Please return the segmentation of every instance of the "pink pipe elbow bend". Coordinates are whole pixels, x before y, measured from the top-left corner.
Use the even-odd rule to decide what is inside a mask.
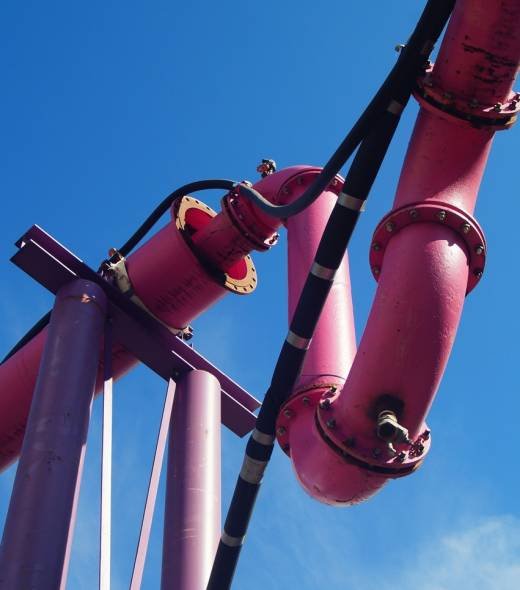
[[[389,480],[409,474],[420,465],[429,449],[431,438],[425,420],[441,380],[453,344],[466,295],[481,279],[487,247],[481,229],[471,216],[495,130],[511,124],[511,87],[520,58],[520,0],[509,1],[459,0],[431,77],[451,96],[468,98],[471,93],[486,107],[491,102],[509,105],[495,117],[484,115],[477,118],[436,105],[421,109],[405,160],[392,212],[377,226],[371,245],[371,266],[379,284],[368,322],[343,390],[328,387],[303,393],[290,400],[280,413],[278,438],[289,454],[298,478],[308,493],[322,502],[334,505],[356,504],[370,497]],[[474,18],[484,10],[487,18]]]

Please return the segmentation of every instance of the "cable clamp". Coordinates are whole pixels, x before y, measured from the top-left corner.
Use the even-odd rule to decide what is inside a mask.
[[[227,534],[225,530],[222,533],[221,538],[221,542],[225,545],[229,547],[239,547],[243,544],[245,539],[245,535],[240,537],[230,536],[232,535]]]
[[[301,350],[307,350],[310,346],[312,338],[306,338],[299,336],[293,332],[289,330],[286,340],[292,346]]]
[[[316,277],[322,279],[322,280],[333,281],[336,273],[338,269],[326,267],[322,265],[317,262],[314,262],[309,272]]]
[[[358,198],[343,192],[341,192],[338,198],[337,203],[342,206],[348,209],[358,212],[362,212],[365,210],[366,200]]]
[[[243,462],[241,470],[239,475],[241,479],[251,484],[256,485],[260,484],[262,479],[268,462],[266,461],[262,461],[251,458],[250,456],[246,454]]]
[[[140,298],[136,295],[126,268],[126,259],[118,253],[115,249],[111,249],[110,253],[111,259],[106,263],[105,268],[114,279],[116,285],[122,293],[172,333],[180,337],[184,340],[190,340],[193,335],[193,330],[191,326],[187,326],[184,328],[173,328],[152,313]]]
[[[270,446],[274,444],[275,436],[264,433],[255,428],[252,433],[253,440],[258,443],[264,446]]]

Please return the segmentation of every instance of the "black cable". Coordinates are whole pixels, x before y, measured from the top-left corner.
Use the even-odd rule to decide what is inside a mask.
[[[228,590],[231,585],[242,546],[260,487],[261,481],[274,447],[275,422],[281,406],[292,392],[305,360],[306,349],[296,347],[288,336],[284,343],[275,367],[270,387],[267,392],[256,422],[256,427],[247,444],[243,467],[239,474],[210,577],[207,590]],[[387,111],[378,122],[360,146],[343,186],[342,193],[363,201],[367,198],[397,126],[400,112]],[[315,259],[316,263],[329,269],[338,269],[361,211],[343,206],[339,200],[332,212],[320,242]],[[308,276],[291,322],[289,334],[293,333],[305,341],[310,341],[329,291],[332,284],[332,280],[321,279],[310,272]],[[423,63],[441,32],[453,8],[454,1],[430,0],[425,9],[408,45],[408,53],[413,48],[417,55],[410,58],[410,63]],[[417,72],[405,66],[404,71],[395,74],[395,85],[391,97],[404,107],[410,96]],[[250,477],[251,466],[262,462],[261,469],[257,466],[255,479]]]
[[[396,94],[396,88],[400,88],[403,96],[409,95],[421,70],[424,66],[436,40],[442,31],[455,4],[455,0],[429,0],[408,42],[401,51],[395,65],[369,104],[314,181],[298,199],[287,205],[274,205],[262,197],[243,194],[255,205],[267,214],[277,218],[287,218],[299,213],[315,201],[345,164],[361,141],[366,136],[374,122],[388,107],[391,100],[399,101],[400,96]]]
[[[0,364],[4,363],[12,356],[22,348],[40,332],[42,331],[45,326],[50,322],[51,311],[49,311],[36,323],[32,327],[15,345],[7,354],[3,359]]]
[[[259,193],[252,188],[246,185],[232,180],[224,179],[210,179],[206,180],[192,182],[177,189],[168,195],[153,211],[137,230],[118,251],[122,256],[127,256],[130,252],[144,237],[157,222],[169,209],[173,204],[175,200],[193,192],[215,189],[220,189],[229,191],[238,187],[243,195],[251,200],[258,199],[263,199]]]
[[[117,252],[115,256],[121,255],[127,256],[166,212],[173,204],[176,199],[181,198],[185,195],[190,193],[205,190],[220,189],[229,191],[240,185],[243,195],[257,198],[262,198],[253,188],[227,179],[208,179],[210,180],[197,181],[184,185],[171,193],[159,204],[142,224]],[[46,327],[50,320],[51,312],[49,311],[25,334],[7,354],[3,359],[0,364],[5,362]]]
[[[275,424],[280,408],[292,391],[301,371],[307,351],[296,347],[286,339],[283,345],[274,370],[270,387],[267,391],[256,422],[256,427],[247,444],[244,465],[251,459],[263,461],[265,469],[273,451],[273,442],[261,445],[256,439],[260,434],[268,437],[274,442]],[[222,537],[219,543],[207,590],[226,590],[230,588],[243,543],[261,484],[244,478],[241,472],[238,478],[225,523]],[[399,116],[386,113],[374,130],[362,143],[353,162],[342,191],[362,200],[366,198],[381,164],[398,122]],[[316,254],[315,262],[329,269],[338,269],[360,213],[338,203],[332,211]],[[332,280],[322,279],[309,272],[290,325],[290,331],[306,341],[311,339],[332,284]]]

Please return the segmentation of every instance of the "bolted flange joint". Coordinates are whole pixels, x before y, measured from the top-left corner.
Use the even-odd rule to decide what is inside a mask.
[[[432,64],[418,80],[414,95],[422,107],[429,111],[433,112],[448,120],[462,124],[469,124],[474,127],[488,129],[495,131],[510,128],[515,122],[520,111],[520,93],[512,91],[503,103],[481,104],[477,99],[458,96],[447,88],[443,88],[437,84],[432,73],[433,66]]]
[[[469,268],[468,282],[466,295],[476,286],[483,274],[486,258],[486,241],[482,230],[475,219],[460,209],[450,204],[437,202],[421,202],[409,204],[392,211],[383,218],[375,230],[371,245],[369,259],[372,272],[375,278],[379,280],[383,264],[385,251],[392,237],[404,228],[415,223],[437,223],[453,229],[464,241],[467,249]]]
[[[292,395],[289,399],[282,407],[279,413],[276,423],[276,436],[282,450],[288,455],[290,455],[290,442],[291,428],[296,419],[301,418],[304,413],[315,414],[318,405],[328,402],[337,395],[338,388],[338,384],[318,383],[306,387]]]

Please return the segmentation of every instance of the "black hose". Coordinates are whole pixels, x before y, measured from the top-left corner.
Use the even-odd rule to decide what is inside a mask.
[[[242,195],[251,200],[260,199],[264,199],[258,192],[245,184],[226,179],[210,179],[208,180],[196,181],[185,185],[175,190],[166,197],[162,201],[127,241],[118,251],[123,256],[127,256],[152,228],[162,216],[173,205],[174,201],[190,193],[204,190],[219,189],[230,191],[238,186]]]
[[[273,451],[273,442],[261,445],[256,439],[261,433],[274,441],[275,422],[281,406],[291,393],[301,371],[307,350],[296,347],[285,339],[275,367],[270,387],[267,391],[256,422],[256,427],[247,444],[245,462],[252,460],[264,462],[264,471]],[[260,487],[261,483],[248,481],[239,475],[224,526],[224,531],[218,547],[207,590],[226,590],[230,588],[242,546]],[[357,153],[344,185],[343,191],[363,201],[367,196],[397,125],[399,117],[386,112],[374,130],[362,143]],[[326,227],[314,261],[329,269],[338,269],[360,213],[338,203],[333,210]],[[322,279],[309,272],[290,326],[290,332],[306,340],[311,339],[332,284],[332,280]]]
[[[4,363],[12,356],[22,348],[31,340],[41,332],[49,322],[51,315],[51,311],[49,311],[41,318],[32,327],[11,349],[3,359],[0,364]]]
[[[267,214],[277,218],[287,218],[299,213],[315,201],[345,164],[361,141],[366,136],[374,122],[388,107],[392,99],[402,103],[403,98],[410,94],[416,82],[416,78],[424,66],[436,40],[442,31],[455,4],[455,0],[429,0],[408,42],[402,50],[395,65],[369,104],[314,181],[298,199],[287,205],[274,205],[262,197],[243,194],[255,205]]]
[[[273,450],[274,442],[275,422],[281,406],[293,390],[305,360],[306,348],[295,347],[288,335],[283,345],[275,367],[270,387],[267,392],[256,422],[256,427],[247,444],[243,467],[237,481],[210,577],[207,590],[229,590],[234,574],[264,473]],[[394,100],[404,107],[409,99],[417,73],[416,67],[423,64],[446,23],[454,5],[454,0],[430,0],[427,5],[405,50],[410,60],[402,62],[402,70],[393,71],[394,80],[388,105]],[[400,111],[387,110],[361,144],[344,183],[342,194],[351,196],[360,201],[366,200],[388,148],[398,123]],[[329,269],[338,269],[361,211],[342,206],[339,200],[332,212],[320,242],[314,262]],[[291,322],[289,335],[294,333],[304,341],[310,341],[329,291],[332,284],[331,280],[321,279],[310,272],[308,276]],[[256,478],[251,479],[247,467],[262,462]]]
[[[162,216],[173,204],[176,199],[181,198],[185,195],[190,193],[204,190],[219,189],[230,191],[236,187],[240,187],[244,196],[262,198],[253,188],[235,181],[226,179],[210,179],[208,180],[196,181],[185,185],[174,191],[167,196],[163,200],[118,251],[116,255],[127,256],[152,228]],[[26,344],[36,336],[46,327],[50,320],[51,312],[49,311],[25,334],[7,354],[3,359],[0,364],[5,362]]]

